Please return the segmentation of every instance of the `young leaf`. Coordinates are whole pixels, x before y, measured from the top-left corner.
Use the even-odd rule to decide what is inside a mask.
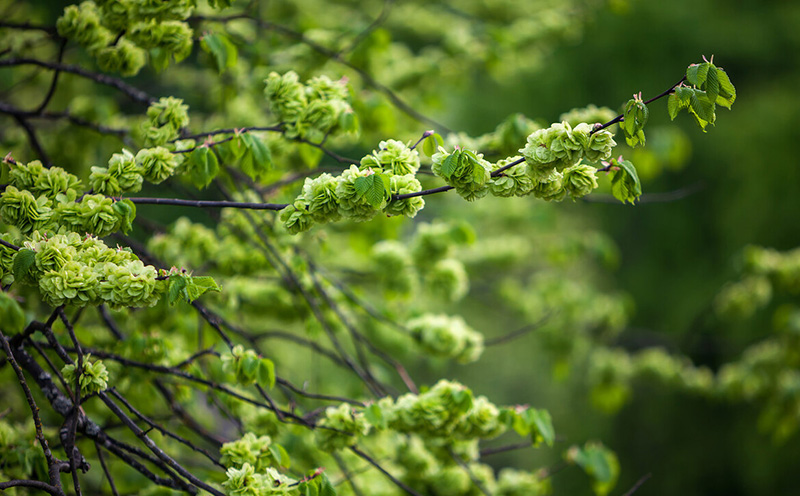
[[[584,471],[592,480],[592,486],[595,493],[599,496],[604,496],[610,492],[616,483],[620,470],[619,463],[615,454],[600,443],[587,443],[583,448],[574,446],[567,451],[567,460],[572,462],[581,467]]]
[[[720,81],[719,81],[717,68],[713,64],[709,64],[705,86],[705,90],[708,98],[710,102],[715,102],[719,94],[720,90]]]
[[[272,160],[271,153],[267,145],[258,137],[248,132],[240,136],[241,141],[246,151],[242,157],[241,162],[241,170],[253,179],[270,170],[272,166]]]
[[[461,150],[456,150],[446,157],[442,163],[441,170],[442,174],[445,179],[449,179],[458,167],[458,163],[461,158]]]
[[[221,74],[225,70],[236,65],[238,54],[236,47],[225,35],[217,33],[211,33],[203,36],[201,40],[201,48],[206,52],[212,55],[216,64],[218,70]]]
[[[199,188],[205,188],[216,176],[219,172],[219,165],[218,160],[214,152],[208,146],[199,146],[190,154],[189,161],[189,170],[190,180]]]
[[[20,249],[13,258],[12,268],[12,272],[16,281],[24,280],[28,274],[35,261],[35,251],[28,249]]]
[[[263,358],[259,360],[257,372],[257,382],[261,385],[267,385],[271,390],[275,385],[276,381],[275,368],[274,363],[269,358]]]
[[[717,68],[717,75],[719,82],[719,95],[716,100],[716,103],[730,109],[736,98],[736,91],[728,76],[724,70],[720,68]]]
[[[693,64],[688,67],[686,74],[688,82],[696,87],[701,87],[705,83],[710,64],[706,62],[699,64]]]
[[[632,205],[642,194],[641,184],[636,170],[633,164],[629,161],[624,160],[620,161],[613,159],[611,165],[618,166],[618,170],[612,172],[611,183],[613,196],[624,203],[629,201]]]
[[[376,173],[369,176],[361,177],[357,178],[354,182],[355,189],[359,196],[364,197],[370,205],[377,207],[383,204],[383,203],[388,196],[388,191],[382,178],[380,173]]]
[[[291,461],[290,457],[288,453],[282,445],[275,443],[270,445],[269,449],[273,457],[276,461],[279,467],[286,469],[291,468]]]
[[[328,478],[325,473],[321,473],[318,477],[320,478],[319,496],[336,496],[336,491],[334,487]]]
[[[530,431],[534,433],[534,445],[536,445],[543,441],[549,446],[553,445],[555,438],[555,433],[552,423],[552,419],[548,411],[543,409],[536,409],[532,408],[527,411],[527,416],[529,424],[532,427]]]

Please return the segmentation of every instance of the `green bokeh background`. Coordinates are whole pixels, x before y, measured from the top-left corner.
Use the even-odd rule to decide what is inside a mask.
[[[732,111],[718,109],[718,123],[704,135],[685,114],[674,121],[692,141],[692,157],[684,169],[666,172],[644,184],[645,193],[699,189],[678,202],[641,204],[635,207],[610,204],[565,205],[613,236],[621,251],[621,264],[613,274],[614,286],[630,292],[637,308],[629,329],[618,340],[630,348],[658,344],[689,355],[696,363],[716,367],[723,361],[735,359],[745,346],[770,333],[769,312],[743,323],[721,322],[711,315],[710,302],[723,283],[732,278],[742,247],[751,243],[786,250],[799,246],[800,174],[795,149],[800,132],[800,65],[800,4],[793,2],[682,0],[663,2],[632,1],[596,15],[579,41],[557,49],[540,74],[507,87],[483,78],[474,95],[459,95],[453,101],[470,101],[454,118],[476,133],[513,111],[554,121],[566,109],[592,103],[614,107],[641,89],[645,98],[656,95],[678,79],[687,62],[705,55],[726,69],[737,87],[738,97]],[[672,393],[655,386],[642,385],[616,418],[604,419],[579,395],[565,396],[557,384],[543,388],[537,383],[536,367],[526,366],[527,378],[515,377],[512,364],[539,360],[514,346],[486,353],[512,369],[486,382],[486,392],[498,387],[544,394],[555,419],[573,419],[568,425],[557,421],[556,428],[573,442],[583,436],[598,437],[619,453],[622,469],[619,494],[646,474],[653,474],[637,493],[644,495],[695,495],[796,494],[800,477],[797,472],[800,444],[796,436],[778,445],[757,428],[758,412],[755,408],[727,405]],[[652,105],[649,128],[670,122],[664,101]],[[576,478],[554,476],[556,493],[574,494]],[[504,95],[501,99],[476,97],[486,95]],[[482,381],[478,373],[469,382]]]

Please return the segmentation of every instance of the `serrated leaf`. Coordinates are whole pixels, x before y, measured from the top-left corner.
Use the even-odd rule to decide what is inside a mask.
[[[671,119],[674,120],[681,108],[681,105],[677,96],[673,92],[668,98],[667,103],[668,109],[668,113]]]
[[[273,361],[267,358],[261,358],[258,363],[257,376],[257,380],[260,385],[267,385],[270,389],[274,388],[276,381],[275,367]]]
[[[236,65],[238,57],[238,51],[235,46],[225,35],[217,33],[205,34],[201,39],[201,48],[212,56],[220,73],[227,69]]]
[[[240,139],[245,149],[241,162],[241,170],[253,179],[270,170],[272,166],[272,160],[271,153],[268,146],[258,137],[249,132],[241,135]]]
[[[449,155],[443,160],[441,168],[441,173],[445,179],[449,179],[455,171],[458,166],[458,162],[461,158],[461,154],[460,150],[456,150]]]
[[[705,62],[700,64],[693,64],[688,67],[686,72],[687,80],[689,83],[699,88],[705,83],[710,64]]]
[[[712,102],[715,102],[720,91],[720,85],[717,68],[713,64],[709,64],[705,85],[705,90],[709,100]]]
[[[709,101],[705,93],[701,91],[698,90],[694,91],[690,101],[690,111],[698,118],[698,122],[703,130],[705,131],[706,124],[709,123],[713,125],[715,121],[715,106],[713,102]]]
[[[169,277],[168,296],[168,300],[170,305],[174,305],[181,298],[183,291],[187,284],[186,277],[182,274],[174,274]]]
[[[20,249],[14,256],[12,264],[12,272],[16,281],[21,281],[25,279],[29,273],[30,269],[34,264],[35,260],[35,251],[28,249]]]
[[[716,100],[717,103],[729,109],[736,99],[736,91],[728,76],[724,70],[720,68],[717,68],[717,76],[719,81],[720,91],[719,95]]]
[[[357,178],[354,182],[354,187],[357,193],[360,197],[364,197],[369,204],[375,207],[380,207],[387,197],[388,192],[381,174],[379,172],[371,175]]]
[[[199,188],[205,188],[216,176],[219,172],[219,165],[218,160],[214,152],[209,148],[205,146],[199,146],[190,154],[189,161],[189,172],[190,180]]]
[[[640,197],[642,192],[641,185],[635,166],[629,161],[625,160],[621,161],[613,160],[612,164],[620,168],[612,173],[611,183],[613,196],[624,203],[629,202],[632,204]]]

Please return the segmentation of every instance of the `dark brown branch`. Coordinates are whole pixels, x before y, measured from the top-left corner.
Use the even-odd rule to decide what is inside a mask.
[[[626,493],[625,493],[621,496],[630,496],[635,492],[651,477],[650,473],[643,475]]]
[[[35,65],[53,70],[57,70],[78,75],[104,85],[110,86],[122,92],[132,100],[139,103],[148,105],[156,100],[145,92],[126,83],[120,79],[103,74],[89,71],[79,66],[46,62],[41,60],[30,58],[11,58],[4,60],[0,60],[0,67],[6,67],[24,65]]]
[[[686,75],[683,78],[668,89],[656,96],[644,102],[645,106],[646,105],[653,102],[670,94],[682,83],[686,80]],[[593,134],[610,126],[624,120],[624,116],[625,115],[621,114],[613,119],[601,125],[597,125],[589,134]]]

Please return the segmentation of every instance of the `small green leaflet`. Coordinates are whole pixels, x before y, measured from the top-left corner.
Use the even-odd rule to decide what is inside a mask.
[[[534,447],[542,442],[542,441],[549,446],[553,445],[555,438],[555,432],[552,423],[552,419],[548,411],[543,409],[536,409],[532,408],[527,411],[527,416],[528,422],[531,427]]]
[[[201,48],[207,53],[213,56],[215,62],[218,70],[221,73],[227,69],[235,66],[237,62],[238,52],[235,46],[225,35],[216,33],[210,33],[205,35],[201,39]]]
[[[259,361],[256,373],[257,382],[261,385],[267,385],[270,389],[274,388],[276,381],[275,367],[273,361],[267,358],[261,358]]]
[[[378,208],[389,198],[391,189],[389,180],[387,176],[381,173],[375,173],[368,176],[358,177],[354,182],[354,187],[359,197],[364,197],[370,205]]]
[[[431,158],[437,150],[439,146],[443,146],[444,144],[443,138],[437,133],[433,133],[425,138],[423,142],[423,153]]]
[[[700,64],[692,64],[687,68],[686,81],[693,86],[689,87],[682,84],[678,86],[668,100],[668,113],[673,120],[679,111],[686,108],[704,132],[708,124],[714,125],[716,120],[715,109],[717,104],[730,109],[736,98],[736,91],[727,74],[723,69],[716,66],[711,62],[706,61]]]
[[[632,204],[641,196],[642,192],[641,184],[635,166],[629,161],[625,160],[619,161],[614,158],[610,163],[619,169],[611,171],[611,179],[612,195],[623,203],[628,202]]]
[[[612,490],[616,483],[620,470],[619,463],[615,454],[610,450],[601,444],[588,442],[584,447],[573,446],[567,452],[567,459],[572,462],[581,467],[584,471],[592,480],[592,486],[595,493],[599,496],[604,496]]]
[[[194,277],[185,273],[177,273],[169,275],[168,298],[170,305],[173,305],[182,298],[190,303],[198,298],[207,291],[221,291],[221,289],[211,276],[204,276]]]
[[[189,155],[189,176],[191,181],[199,188],[205,188],[216,177],[219,172],[219,162],[214,152],[208,146],[199,146]]]
[[[271,153],[267,145],[260,138],[249,132],[240,135],[239,139],[244,147],[245,151],[241,158],[240,165],[241,170],[254,179],[269,171],[272,167],[272,160]]]
[[[639,144],[645,145],[645,137],[643,129],[649,118],[649,109],[640,98],[635,96],[633,99],[629,100],[625,107],[624,114],[624,118],[621,125],[625,135],[626,141],[629,146],[634,147]]]
[[[25,279],[29,272],[35,261],[35,251],[28,249],[20,249],[13,258],[12,268],[12,272],[16,281],[21,281]]]
[[[715,123],[715,104],[711,101],[710,101],[705,92],[699,90],[695,90],[690,99],[689,111],[695,118],[698,124],[704,132],[707,125]]]

